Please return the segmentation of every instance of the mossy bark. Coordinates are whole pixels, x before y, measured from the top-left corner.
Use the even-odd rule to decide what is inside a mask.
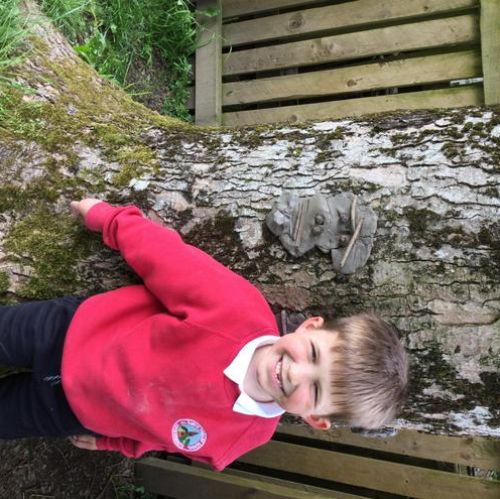
[[[196,244],[258,285],[277,312],[282,308],[329,317],[374,309],[401,328],[412,355],[412,387],[409,405],[395,425],[439,433],[500,436],[500,292],[497,279],[500,274],[500,113],[498,109],[463,109],[399,113],[315,124],[267,126],[241,129],[201,128],[160,116],[139,105],[77,58],[59,34],[46,25],[32,37],[26,62],[11,74],[25,89],[2,87],[3,108],[0,126],[0,158],[2,181],[0,188],[1,288],[4,302],[30,298],[42,298],[64,293],[87,293],[105,290],[134,279],[116,255],[102,249],[97,237],[85,233],[67,214],[70,200],[92,195],[116,203],[137,202],[148,215],[180,230],[187,241]],[[298,259],[290,257],[264,226],[264,217],[284,188],[306,197],[316,192],[328,194],[351,190],[370,203],[380,218],[373,253],[364,269],[353,276],[336,275],[327,256],[313,251]]]

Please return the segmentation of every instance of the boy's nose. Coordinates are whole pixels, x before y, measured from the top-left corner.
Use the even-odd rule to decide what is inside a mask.
[[[311,375],[309,367],[303,363],[292,362],[290,366],[288,375],[290,382],[294,388],[298,386]]]

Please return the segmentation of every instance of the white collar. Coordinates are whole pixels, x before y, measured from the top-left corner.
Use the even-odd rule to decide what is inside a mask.
[[[252,357],[256,349],[261,346],[274,343],[280,338],[275,336],[267,335],[256,338],[245,345],[239,352],[228,367],[224,370],[224,374],[235,383],[237,383],[241,393],[233,406],[233,411],[248,415],[254,415],[266,418],[271,418],[281,416],[285,412],[276,402],[269,402],[265,403],[256,401],[244,392],[243,383]]]

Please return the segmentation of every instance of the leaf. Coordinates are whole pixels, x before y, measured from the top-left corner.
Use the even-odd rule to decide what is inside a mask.
[[[221,10],[215,7],[207,7],[206,9],[200,10],[199,9],[198,14],[208,17],[215,17],[219,15]]]

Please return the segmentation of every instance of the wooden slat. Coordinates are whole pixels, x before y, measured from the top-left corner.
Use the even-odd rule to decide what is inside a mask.
[[[221,50],[222,14],[211,17],[200,14],[198,20],[200,27],[200,35],[199,46],[196,52],[195,99],[195,120],[197,124],[221,124],[221,105],[222,101],[221,92],[222,79],[221,72]],[[221,12],[222,6],[222,0],[198,0],[197,6],[200,11],[210,8],[214,8]]]
[[[292,35],[307,35],[311,36],[333,31],[338,28],[347,29],[355,29],[382,22],[386,23],[391,22],[414,20],[418,18],[433,16],[437,14],[452,14],[478,6],[478,0],[400,0],[396,2],[392,0],[358,0],[330,6],[310,9],[228,24],[223,27],[223,46],[236,46],[247,43],[261,42],[290,37]]]
[[[332,451],[273,441],[243,456],[239,461],[268,468],[296,473],[314,477],[416,498],[463,499],[479,498],[484,499],[498,499],[500,495],[500,482],[493,481],[398,463],[384,461]]]
[[[301,7],[316,3],[319,0],[239,0],[224,0],[224,9],[223,14],[224,18],[234,17],[243,15],[258,14],[263,13],[281,8],[294,7]]]
[[[194,110],[195,108],[195,87],[193,86],[189,87],[188,88],[188,99],[186,103],[186,106],[188,110]]]
[[[145,487],[147,491],[177,499],[213,499],[247,497],[259,499],[356,499],[361,496],[339,493],[316,487],[295,484],[282,480],[271,480],[261,479],[257,474],[238,472],[216,473],[206,469],[153,458],[144,458],[136,464],[136,475],[138,479]]]
[[[316,499],[317,495],[320,494],[337,499],[368,499],[369,496],[364,495],[358,492],[356,493],[348,493],[332,490],[336,487],[325,489],[325,488],[302,484],[298,484],[291,481],[278,478],[269,477],[266,473],[267,469],[262,469],[258,472],[252,473],[231,468],[226,468],[223,472],[231,475],[251,478],[260,482],[278,485],[285,485],[294,487],[298,487],[303,491],[311,495],[307,496],[307,499]]]
[[[223,114],[223,124],[227,126],[236,126],[280,122],[289,122],[293,123],[310,120],[332,119],[398,110],[460,107],[461,106],[478,106],[484,103],[483,91],[481,86],[469,86],[447,89],[426,91],[392,95],[343,100],[293,106],[288,106],[249,111],[242,111]]]
[[[433,83],[482,76],[480,50],[469,50],[460,52],[386,62],[381,62],[329,70],[222,84],[223,106],[313,97],[380,89]]]
[[[223,56],[223,76],[242,74],[338,61],[343,61],[382,54],[425,49],[433,47],[452,47],[460,44],[479,41],[479,19],[474,14],[435,20],[363,31],[283,44],[281,45],[240,51],[227,54]]]
[[[500,0],[481,0],[481,39],[483,63],[485,102],[488,105],[500,104]]]
[[[396,435],[386,438],[372,438],[353,433],[347,428],[336,428],[329,431],[319,431],[304,425],[289,424],[281,423],[279,429],[280,434],[303,437],[340,444],[354,446],[368,449],[457,464],[485,469],[500,470],[500,439],[489,439],[477,437],[453,437],[432,435],[406,430],[400,430]]]

